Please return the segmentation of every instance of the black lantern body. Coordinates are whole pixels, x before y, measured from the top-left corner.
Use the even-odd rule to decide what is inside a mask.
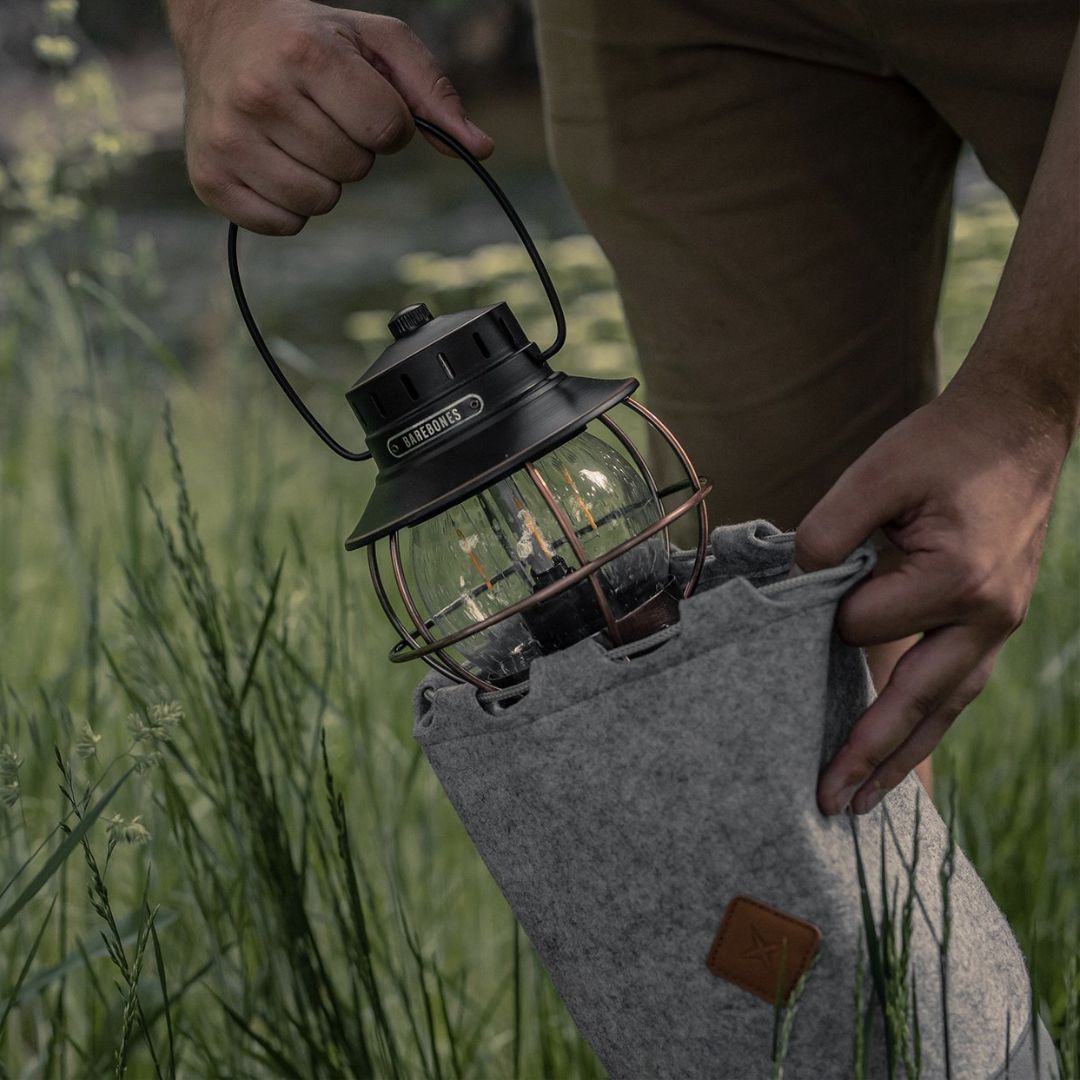
[[[378,468],[374,491],[345,547],[368,549],[371,573],[382,607],[402,639],[390,654],[394,662],[419,657],[449,676],[490,690],[520,682],[534,658],[599,633],[618,645],[678,620],[678,598],[690,594],[701,570],[707,529],[704,499],[709,491],[668,429],[631,397],[637,381],[575,377],[553,369],[547,361],[562,345],[566,326],[555,289],[527,230],[493,179],[463,147],[435,126],[417,118],[417,125],[454,149],[484,182],[506,212],[530,255],[552,304],[558,329],[555,342],[543,352],[526,335],[506,303],[435,317],[422,302],[403,309],[388,324],[393,341],[346,394],[365,432],[367,452],[348,452],[330,437],[290,387],[259,332],[243,294],[236,259],[236,226],[230,227],[229,262],[238,304],[262,358],[305,419],[332,449],[351,460],[373,459]],[[616,406],[638,413],[659,433],[682,464],[686,482],[659,492],[645,460],[610,413]],[[668,525],[692,510],[699,520],[697,555],[687,584],[677,588],[671,575]],[[383,580],[378,548],[386,547],[402,610],[398,613]],[[663,499],[686,492],[680,504],[666,511]]]
[[[358,525],[345,543],[348,549],[364,546],[451,505],[567,439],[594,418],[630,395],[637,386],[636,380],[600,380],[568,376],[551,368],[534,343],[528,340],[506,303],[434,317],[423,303],[396,314],[388,326],[396,339],[345,395],[366,433],[366,444],[378,468],[375,489]]]

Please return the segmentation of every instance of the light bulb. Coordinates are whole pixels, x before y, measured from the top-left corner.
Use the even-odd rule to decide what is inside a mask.
[[[476,624],[567,575],[581,565],[562,527],[526,470],[522,469],[436,516],[409,529],[403,548],[405,574],[432,635],[438,639]],[[648,482],[621,451],[587,431],[535,461],[537,471],[568,520],[587,562],[599,557],[659,519],[662,510]],[[461,641],[455,648],[469,670],[494,684],[508,684],[520,679],[537,656],[566,647],[604,628],[606,621],[591,584],[587,579],[521,613]],[[596,574],[615,620],[628,615],[666,587],[670,576],[666,541],[660,532],[599,569]]]

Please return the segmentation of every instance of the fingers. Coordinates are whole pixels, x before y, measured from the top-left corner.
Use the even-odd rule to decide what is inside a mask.
[[[341,184],[289,156],[268,140],[258,140],[247,150],[246,159],[249,166],[247,184],[265,199],[306,219],[327,213],[336,205],[341,195]]]
[[[409,107],[394,87],[363,55],[361,40],[343,25],[338,34],[331,35],[331,43],[302,39],[297,42],[293,63],[301,89],[356,145],[374,153],[391,153],[402,148],[412,136],[414,128]]]
[[[364,179],[373,166],[375,158],[372,152],[356,143],[321,109],[311,100],[302,94],[297,97],[291,117],[273,117],[265,126],[265,133],[274,144],[291,157],[340,184]]]
[[[837,614],[837,628],[843,640],[852,645],[869,646],[894,641],[953,622],[958,612],[954,595],[956,568],[934,553],[917,552],[881,572],[876,569],[873,576],[859,585],[842,601]]]
[[[407,25],[395,19],[358,13],[354,23],[361,50],[376,70],[390,82],[410,111],[437,124],[460,141],[478,158],[487,158],[494,148],[493,140],[469,119],[459,95],[430,52]],[[436,139],[431,139],[432,144],[443,153],[453,153]]]
[[[887,523],[908,508],[907,492],[901,481],[885,463],[888,459],[873,447],[852,464],[803,519],[796,529],[794,560],[806,572],[839,564],[877,528]]]
[[[927,549],[913,551],[858,586],[840,605],[837,618],[837,630],[847,643],[866,646],[890,641],[951,624],[964,624],[978,630],[986,640],[1003,639],[1019,626],[1026,614],[1031,587],[1025,582],[1019,588],[1006,565],[1001,565],[1000,557],[960,545],[945,532]]]
[[[895,783],[935,746],[934,730],[946,728],[983,686],[998,646],[988,646],[970,627],[950,626],[930,632],[899,660],[886,687],[856,723],[846,741],[819,780],[818,803],[824,814],[840,813],[860,790],[924,722],[933,718],[934,725],[882,774]],[[895,772],[915,753],[921,753],[899,777]]]
[[[218,210],[231,221],[253,232],[279,236],[294,235],[302,229],[307,219],[283,208],[268,200],[236,179],[224,179],[215,184],[205,196],[197,185],[196,190],[203,202]]]
[[[877,769],[853,797],[851,804],[853,811],[860,814],[869,812],[921,762],[929,756],[945,735],[961,711],[981,692],[991,673],[995,651],[968,676],[950,696],[946,704],[933,711]]]
[[[202,200],[219,209],[239,225],[252,231],[275,235],[290,235],[299,231],[310,217],[326,213],[336,205],[341,193],[340,184],[292,158],[268,140],[252,135],[238,143],[234,149],[235,169],[201,165],[197,156],[189,164],[193,185]]]

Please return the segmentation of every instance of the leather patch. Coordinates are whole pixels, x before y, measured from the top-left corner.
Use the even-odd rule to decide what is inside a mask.
[[[779,998],[784,1003],[817,952],[822,936],[820,929],[810,923],[786,914],[756,899],[740,895],[729,902],[707,958],[707,965],[710,971],[772,1004]]]

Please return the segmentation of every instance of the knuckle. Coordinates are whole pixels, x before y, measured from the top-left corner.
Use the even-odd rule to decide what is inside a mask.
[[[977,692],[969,695],[957,695],[950,698],[940,708],[935,729],[942,734],[948,730],[975,696]]]
[[[456,88],[449,78],[446,74],[440,73],[435,80],[429,92],[429,97],[437,101],[458,100],[460,96]]]
[[[1030,608],[1030,597],[1021,601],[1013,603],[1010,608],[1010,615],[1011,621],[1008,627],[1009,634],[1014,631],[1022,625],[1026,619]]]
[[[268,235],[283,236],[290,236],[295,235],[301,231],[307,222],[307,217],[294,215],[289,217],[279,217],[267,222],[264,228],[260,230]]]
[[[893,699],[899,716],[899,725],[903,727],[906,735],[922,720],[934,712],[941,703],[941,696],[910,678],[906,678],[901,662],[894,671],[892,680],[888,683],[880,696]]]
[[[913,726],[920,720],[930,715],[940,705],[937,697],[929,692],[920,688],[914,688],[906,690],[905,712]]]
[[[325,52],[325,45],[318,35],[303,27],[293,27],[282,33],[278,43],[278,54],[281,60],[288,65],[303,68],[315,66],[323,59]]]
[[[372,149],[383,151],[399,147],[406,141],[410,130],[409,121],[401,111],[396,111],[387,117],[382,126],[374,136],[372,142]]]
[[[1002,584],[1002,575],[990,567],[976,563],[967,563],[954,580],[954,597],[962,609],[978,613],[981,622],[993,630],[1007,635],[1016,629],[1023,621],[1027,613],[1030,599]]]
[[[358,157],[349,172],[347,179],[354,181],[363,180],[371,171],[374,164],[374,157],[368,153]]]
[[[999,599],[994,613],[1000,630],[1007,635],[1015,631],[1025,621],[1030,605],[1030,598],[1014,596],[1006,596]]]
[[[847,741],[847,747],[857,763],[851,770],[852,774],[864,779],[874,772],[887,756],[886,752],[872,736],[856,727],[851,733]]]
[[[272,80],[260,74],[249,72],[244,72],[236,77],[232,93],[233,102],[238,109],[246,113],[261,114],[274,111],[280,101],[280,91]]]
[[[374,164],[374,157],[364,149],[353,154],[343,155],[336,165],[336,174],[333,179],[343,182],[352,182],[361,180],[367,176]]]
[[[243,134],[238,127],[229,123],[217,122],[210,125],[205,132],[204,139],[206,145],[211,151],[220,156],[231,159],[241,148],[244,142]]]
[[[341,194],[341,185],[335,182],[329,182],[324,186],[315,190],[311,194],[306,211],[307,216],[316,216],[328,213],[339,201]]]
[[[188,166],[188,174],[191,185],[198,197],[205,203],[209,205],[215,205],[221,198],[226,191],[229,183],[228,178],[224,172],[202,161],[191,161]]]
[[[960,561],[953,579],[953,596],[963,607],[971,609],[995,604],[997,597],[997,587],[994,572],[981,562],[970,558]]]
[[[380,28],[384,33],[395,36],[412,38],[414,34],[410,26],[402,19],[392,16],[382,16],[380,19]]]

